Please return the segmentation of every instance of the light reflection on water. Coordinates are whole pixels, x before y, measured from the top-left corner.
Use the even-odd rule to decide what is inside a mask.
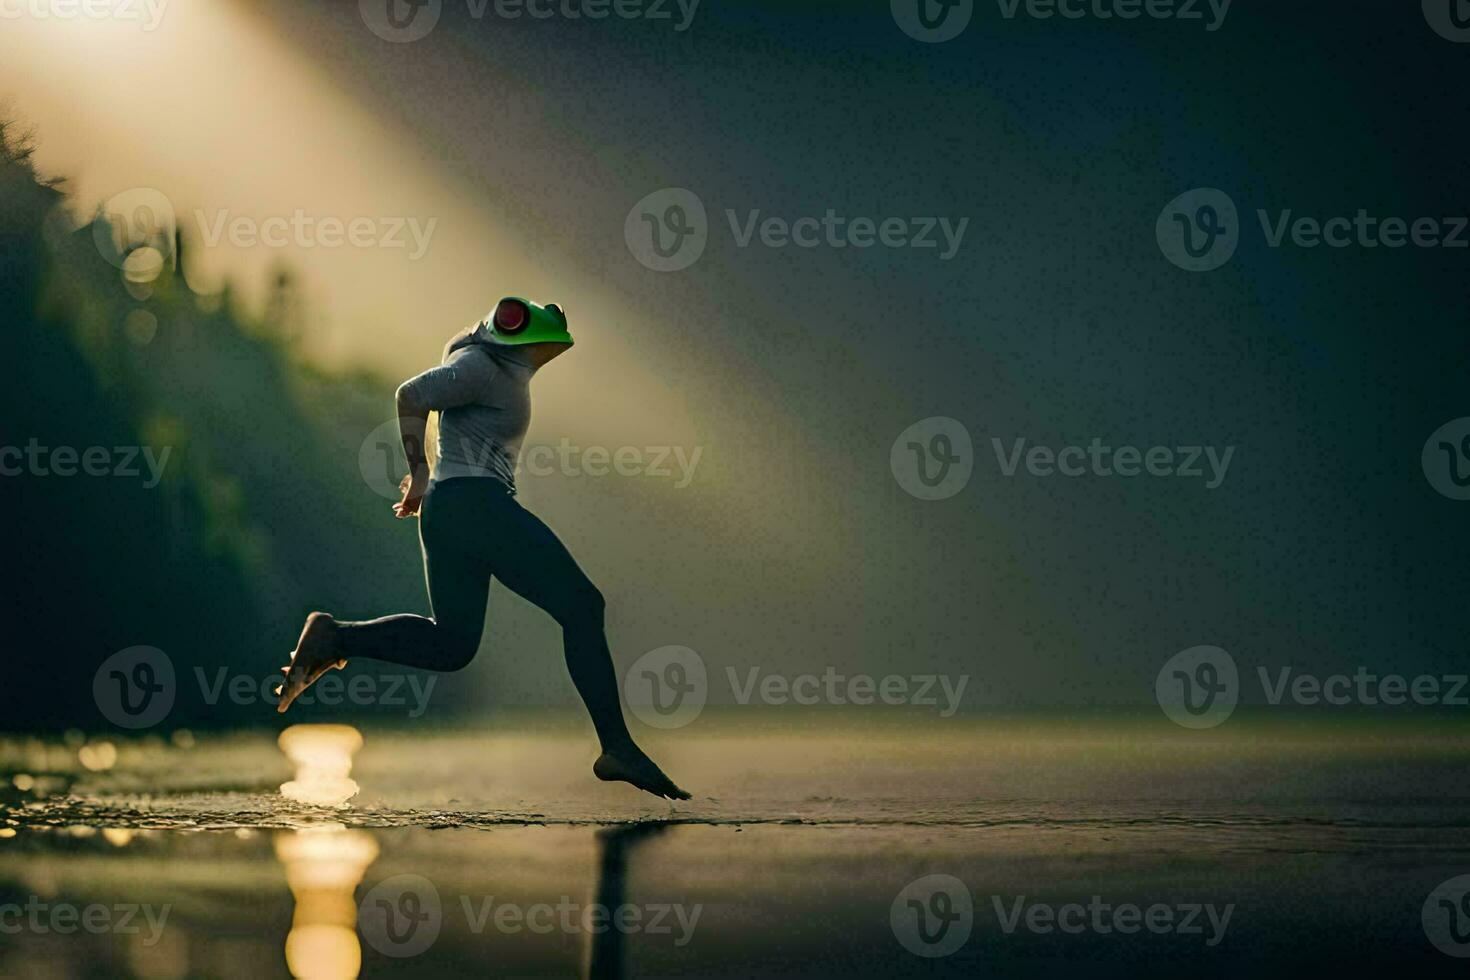
[[[350,980],[361,971],[361,951],[356,930],[357,907],[354,894],[368,867],[380,853],[372,834],[348,829],[339,824],[326,824],[276,835],[275,852],[284,869],[295,904],[291,928],[285,944],[286,962],[293,976],[305,980]]]
[[[304,980],[350,980],[361,974],[363,949],[359,938],[359,907],[354,896],[367,870],[379,855],[379,846],[371,833],[330,822],[275,834],[274,851],[283,868],[294,903],[291,928],[285,942],[285,959],[292,976]],[[283,797],[318,806],[344,806],[359,790],[349,777],[353,755],[364,745],[362,735],[348,725],[296,725],[282,732],[277,743],[296,767],[296,778],[280,786]],[[668,829],[664,821],[605,828],[597,833],[598,850],[595,901],[601,908],[614,909],[624,905],[631,849]],[[587,933],[581,974],[589,980],[618,980],[626,975],[626,934],[614,928]],[[128,837],[112,841],[125,846]]]
[[[292,976],[304,980],[351,980],[362,971],[362,946],[359,936],[360,909],[355,896],[367,870],[381,853],[372,833],[329,823],[277,834],[274,843],[277,858],[283,866],[294,904],[291,926],[285,942],[285,959]],[[640,845],[664,833],[670,825],[657,822],[608,828],[597,832],[595,904],[606,909],[618,909],[626,904],[632,854]],[[587,980],[620,980],[627,975],[628,935],[619,929],[585,930],[580,975]]]
[[[357,906],[353,894],[379,852],[372,835],[333,822],[277,834],[274,852],[283,866],[294,901],[292,925],[285,944],[286,961],[292,975],[303,980],[350,980],[360,974],[362,953],[357,934]],[[295,778],[280,786],[282,796],[297,802],[321,806],[344,806],[360,789],[349,777],[353,756],[364,744],[357,729],[344,725],[293,725],[282,732],[277,743],[295,767]]]

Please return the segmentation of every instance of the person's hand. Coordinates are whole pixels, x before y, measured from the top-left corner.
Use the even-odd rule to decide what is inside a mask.
[[[426,469],[405,476],[400,483],[399,489],[403,494],[403,500],[393,506],[394,515],[400,520],[418,515],[423,497],[427,489],[428,481],[428,473]]]

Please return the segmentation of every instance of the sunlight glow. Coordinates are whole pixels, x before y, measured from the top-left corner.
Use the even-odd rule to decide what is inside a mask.
[[[7,44],[0,60],[0,90],[23,127],[34,127],[41,170],[66,178],[75,220],[85,220],[116,195],[147,191],[166,200],[186,243],[185,277],[195,289],[213,295],[227,279],[252,306],[262,306],[279,267],[296,269],[312,328],[305,340],[307,353],[335,366],[372,364],[399,381],[435,363],[448,336],[485,313],[502,292],[559,300],[583,328],[577,355],[548,375],[537,425],[582,440],[690,444],[696,437],[684,418],[678,384],[659,376],[611,327],[648,314],[627,308],[593,277],[574,275],[575,266],[529,253],[499,215],[503,204],[434,164],[412,131],[386,123],[381,113],[358,99],[260,11],[242,0],[194,0],[167,4],[153,30],[129,21],[24,17],[2,21]],[[252,230],[294,226],[299,214],[310,229],[325,221],[413,221],[428,238],[422,255],[409,259],[415,248],[329,247],[291,232],[278,248],[262,233],[242,238],[233,231],[239,221]],[[127,272],[134,281],[149,282],[161,263],[140,258]],[[587,390],[599,390],[594,411]],[[609,378],[622,390],[609,397]]]

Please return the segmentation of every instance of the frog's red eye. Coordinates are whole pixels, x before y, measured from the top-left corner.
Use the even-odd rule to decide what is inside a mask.
[[[494,325],[501,334],[515,334],[525,329],[529,322],[529,310],[522,303],[512,300],[503,300],[498,306],[494,315]]]

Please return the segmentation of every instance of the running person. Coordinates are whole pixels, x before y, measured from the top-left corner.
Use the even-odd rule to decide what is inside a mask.
[[[487,320],[456,335],[447,346],[442,364],[402,384],[396,393],[400,432],[410,472],[401,485],[403,500],[393,506],[398,519],[420,516],[420,537],[433,619],[404,613],[363,622],[339,622],[323,611],[309,614],[288,667],[277,710],[282,712],[326,671],[360,657],[431,670],[452,671],[465,667],[477,653],[483,629],[487,591],[492,577],[549,613],[562,626],[567,669],[593,721],[602,751],[593,768],[599,780],[622,780],[653,794],[673,799],[689,799],[634,742],[625,724],[614,669],[604,633],[604,598],[549,527],[515,501],[514,471],[530,416],[529,382],[538,369],[573,345],[562,309],[506,297]],[[429,412],[440,411],[437,464],[432,480],[423,442]]]

